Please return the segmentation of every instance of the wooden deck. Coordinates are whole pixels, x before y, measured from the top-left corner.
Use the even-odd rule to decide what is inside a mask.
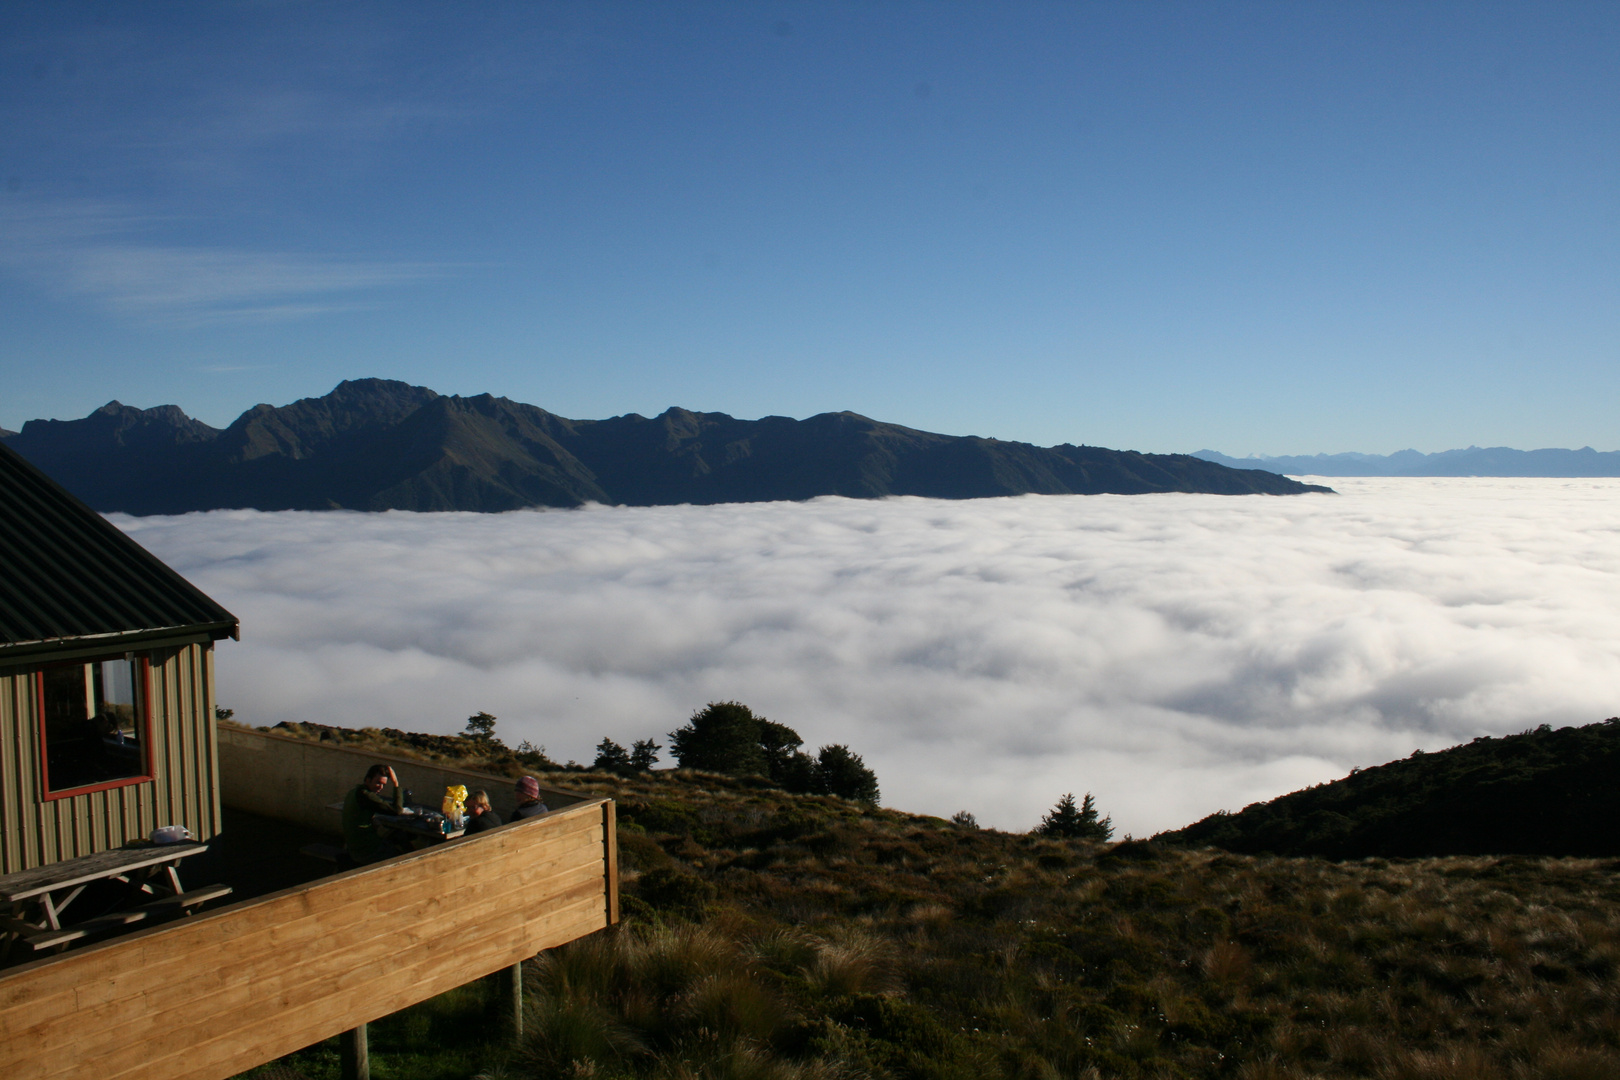
[[[219,1080],[408,1006],[618,921],[614,803],[588,798],[551,814],[8,970],[0,975],[0,1064],[9,1080],[92,1078],[104,1080]]]

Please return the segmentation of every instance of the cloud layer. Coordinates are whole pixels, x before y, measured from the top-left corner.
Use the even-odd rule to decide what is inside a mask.
[[[1536,725],[1588,723],[1620,712],[1620,480],[1335,480],[1339,497],[1098,496],[946,501],[912,499],[477,514],[221,513],[115,521],[242,618],[243,642],[219,648],[220,700],[254,725],[297,719],[451,732],[479,708],[498,714],[503,736],[543,743],[554,757],[588,760],[598,739],[659,738],[709,700],[735,698],[799,730],[811,746],[846,741],[877,770],[887,805],[941,815],[969,808],[987,825],[1027,830],[1063,791],[1093,791],[1122,832],[1151,833],[1412,752]]]

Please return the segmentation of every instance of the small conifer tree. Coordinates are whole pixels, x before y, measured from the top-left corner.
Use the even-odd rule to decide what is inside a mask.
[[[592,769],[618,773],[632,772],[632,758],[623,746],[606,737],[596,747],[596,757],[592,765]]]
[[[631,768],[638,772],[650,771],[659,759],[658,751],[662,749],[661,745],[650,738],[634,741],[630,754],[629,763]]]
[[[480,711],[467,719],[464,731],[466,736],[480,743],[491,743],[495,741],[495,733],[497,717],[485,711]]]
[[[1092,794],[1087,791],[1080,806],[1076,807],[1073,793],[1065,793],[1052,810],[1043,816],[1041,823],[1035,830],[1037,834],[1056,838],[1107,841],[1113,834],[1111,816],[1100,818]]]

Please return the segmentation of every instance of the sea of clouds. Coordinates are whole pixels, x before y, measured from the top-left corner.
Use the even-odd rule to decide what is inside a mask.
[[[846,742],[878,772],[885,805],[944,816],[968,808],[987,826],[1028,830],[1062,793],[1093,791],[1120,831],[1145,835],[1411,753],[1535,726],[1591,723],[1620,712],[1620,480],[1334,478],[1339,494],[1289,497],[1183,495],[861,500],[473,514],[222,512],[114,521],[242,618],[242,640],[218,648],[219,701],[255,726],[293,719],[453,733],[478,709],[496,713],[503,738],[543,744],[554,758],[589,761],[600,738],[659,740],[708,701],[734,699],[798,730],[810,746]]]

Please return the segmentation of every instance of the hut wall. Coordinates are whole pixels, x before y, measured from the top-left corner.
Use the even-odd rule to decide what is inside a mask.
[[[393,766],[402,786],[414,792],[416,803],[438,807],[446,787],[457,784],[487,791],[495,811],[508,821],[515,804],[514,778],[448,767],[440,764],[228,725],[219,729],[220,791],[225,805],[327,832],[338,832],[341,816],[329,808],[360,782],[369,766],[376,762]],[[581,796],[544,787],[541,793],[549,809],[557,810],[581,801]]]
[[[199,839],[209,839],[219,831],[217,739],[214,717],[211,643],[196,642],[137,651],[149,659],[148,695],[151,780],[47,801],[41,789],[39,722],[35,680],[41,664],[0,667],[0,873],[9,873],[121,846],[163,825],[184,824]]]

